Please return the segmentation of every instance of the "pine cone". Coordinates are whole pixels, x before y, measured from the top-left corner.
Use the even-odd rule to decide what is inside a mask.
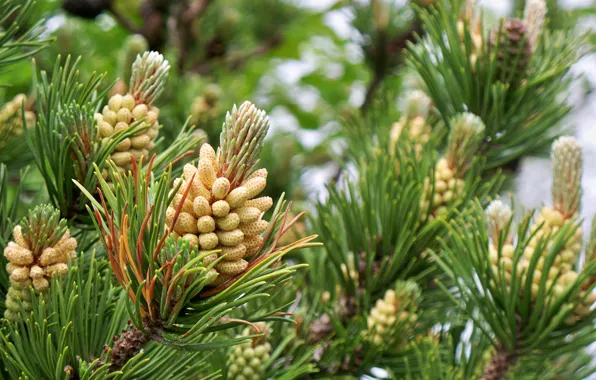
[[[270,358],[272,348],[270,343],[267,341],[268,335],[266,330],[264,335],[260,337],[254,338],[242,344],[233,347],[229,355],[228,362],[228,378],[234,380],[257,380],[261,379],[266,370],[265,364]],[[254,332],[246,328],[241,335],[246,336],[254,334]],[[258,324],[260,330],[266,329],[266,324]]]
[[[20,310],[19,304],[23,304],[25,311],[31,310],[29,289],[32,285],[36,291],[41,292],[49,288],[49,279],[55,275],[64,275],[68,270],[68,259],[76,257],[77,240],[71,237],[66,226],[66,221],[59,218],[59,211],[48,205],[43,205],[37,207],[13,229],[13,241],[9,242],[4,251],[4,255],[8,261],[6,269],[10,277],[11,285],[7,295],[5,317],[10,320],[15,320]]]
[[[23,94],[19,94],[0,109],[0,148],[4,147],[9,142],[11,138],[24,134],[24,127],[22,119],[22,103],[25,102],[25,121],[28,127],[34,126],[36,122],[36,118],[35,113],[27,109],[27,97]]]
[[[491,33],[491,45],[494,50],[498,47],[496,59],[497,70],[496,75],[502,81],[509,83],[517,83],[525,77],[528,64],[532,54],[532,49],[530,40],[528,36],[526,27],[523,21],[519,19],[508,19],[503,22],[501,30],[498,28]]]
[[[204,251],[219,249],[223,259],[215,267],[219,275],[214,281],[213,285],[218,285],[243,272],[249,266],[245,258],[253,256],[260,250],[264,240],[261,234],[267,230],[269,223],[262,219],[263,214],[274,204],[271,197],[257,197],[266,187],[267,169],[255,170],[264,137],[269,127],[269,121],[264,112],[259,110],[249,102],[245,102],[239,109],[234,108],[231,114],[226,115],[226,125],[222,134],[220,147],[216,153],[208,143],[201,146],[198,166],[188,164],[184,166],[184,178],[174,181],[174,188],[180,185],[172,203],[167,209],[166,224],[171,228],[176,211],[182,202],[185,193],[190,186],[173,229],[175,235],[189,241],[192,247],[197,246]]]
[[[410,119],[404,116],[397,122],[393,123],[390,133],[390,154],[395,156],[395,147],[404,130],[406,132],[408,137],[413,144],[415,153],[417,158],[420,158],[424,145],[429,141],[432,130],[430,126],[423,117],[420,116]]]
[[[560,229],[571,224],[573,228],[577,227],[573,236],[566,243],[562,250],[555,259],[555,266],[562,268],[564,273],[575,268],[581,252],[582,242],[582,229],[574,219],[564,219],[563,215],[558,211],[548,206],[544,206],[532,226],[532,231],[535,234],[524,251],[524,256],[527,261],[531,261],[534,251],[540,240],[555,233]],[[537,268],[541,269],[544,261],[544,257],[540,257]],[[540,231],[535,231],[540,227]],[[549,242],[546,246],[550,246]]]
[[[137,328],[129,320],[128,325],[128,330],[123,330],[121,336],[114,336],[114,344],[111,350],[109,358],[110,364],[110,371],[115,371],[120,369],[132,358],[137,355],[149,340],[149,334],[144,332]],[[109,347],[104,347],[104,350],[108,351]],[[148,325],[143,327],[147,329]]]
[[[123,96],[119,94],[113,95],[109,100],[102,112],[95,115],[100,136],[105,144],[109,143],[115,134],[126,130],[135,123],[144,120],[143,126],[147,127],[133,136],[125,139],[116,145],[115,150],[110,157],[117,166],[121,172],[125,172],[130,168],[132,159],[139,160],[143,157],[147,158],[154,145],[154,141],[158,133],[158,124],[159,109],[152,104],[162,91],[168,75],[169,65],[162,55],[155,52],[146,52],[133,63],[132,76],[130,80],[129,93]],[[102,174],[105,180],[110,177],[105,169]]]

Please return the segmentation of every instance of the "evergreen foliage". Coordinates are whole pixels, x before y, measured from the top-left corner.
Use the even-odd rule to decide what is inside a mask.
[[[589,50],[593,35],[580,33],[567,21],[582,18],[582,11],[559,16],[556,0],[514,1],[517,13],[497,21],[473,0],[339,1],[320,11],[282,0],[70,1],[0,0],[0,149],[0,331],[0,377],[14,379],[394,379],[584,379],[596,373],[587,347],[596,340],[596,221],[589,234],[582,228],[582,180],[585,152],[564,123],[573,108],[566,100],[575,77],[574,66]],[[550,153],[553,166],[552,199],[537,210],[526,210],[504,196],[523,156]],[[308,57],[314,64],[292,89],[288,78],[275,78],[288,61]],[[338,35],[326,22],[339,11],[348,16],[355,38]],[[319,194],[313,185],[319,168],[335,171]],[[350,95],[359,85],[364,91],[362,102],[354,102]],[[291,114],[297,128],[282,126],[284,112]],[[317,145],[311,148],[303,137],[316,135]],[[355,48],[362,57],[349,56]]]

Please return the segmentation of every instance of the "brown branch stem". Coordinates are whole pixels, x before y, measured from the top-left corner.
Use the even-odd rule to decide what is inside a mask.
[[[183,1],[180,3],[181,9],[177,21],[177,30],[179,42],[178,57],[178,66],[180,70],[182,70],[188,55],[188,50],[191,43],[192,33],[192,22],[202,17],[212,2],[212,0],[201,0],[188,5],[188,1]],[[194,36],[195,40],[198,36]]]
[[[141,33],[141,30],[133,24],[131,20],[130,20],[126,17],[119,11],[115,8],[113,4],[109,4],[108,10],[117,21],[122,26],[129,31],[134,34],[138,34]]]
[[[518,357],[517,353],[513,350],[507,349],[504,345],[500,344],[491,358],[491,360],[485,371],[483,376],[483,380],[498,380],[505,379],[507,374],[512,367],[517,363]]]

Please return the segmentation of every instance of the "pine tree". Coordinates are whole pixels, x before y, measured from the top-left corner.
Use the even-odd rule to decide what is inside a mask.
[[[596,340],[596,217],[589,234],[582,227],[582,182],[584,154],[580,143],[559,128],[571,108],[562,99],[569,88],[571,68],[581,56],[587,39],[566,28],[550,28],[545,0],[528,0],[521,18],[507,18],[491,24],[473,0],[418,0],[401,7],[385,1],[337,3],[354,13],[353,23],[364,58],[361,69],[371,74],[361,109],[337,109],[338,130],[332,152],[314,150],[294,157],[294,146],[257,102],[241,101],[226,80],[202,81],[187,72],[210,74],[231,70],[235,78],[243,77],[246,61],[280,47],[272,56],[288,54],[289,22],[307,23],[321,20],[284,1],[234,1],[232,6],[215,1],[142,3],[147,23],[138,29],[122,12],[127,3],[65,1],[61,6],[72,15],[92,19],[109,13],[132,33],[111,60],[109,73],[87,71],[89,58],[55,55],[32,1],[0,0],[0,67],[13,67],[32,57],[31,92],[20,89],[5,100],[0,109],[0,307],[4,317],[0,322],[0,377],[15,379],[304,379],[327,378],[462,379],[584,379],[596,371],[585,348]],[[552,199],[537,210],[525,210],[503,195],[521,157],[549,151],[552,164]],[[334,158],[339,171],[320,197],[300,195],[306,188],[292,178],[312,179],[307,168]],[[324,89],[323,80],[313,73],[308,80]],[[184,117],[177,115],[179,98],[184,98]],[[272,20],[262,20],[265,8]]]

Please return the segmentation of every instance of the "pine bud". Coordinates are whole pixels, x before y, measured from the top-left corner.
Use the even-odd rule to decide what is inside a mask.
[[[256,198],[249,200],[245,201],[243,205],[245,207],[254,207],[258,209],[262,212],[266,212],[267,211],[272,207],[273,203],[273,201],[271,197],[259,197],[261,198]]]
[[[564,219],[569,218],[579,213],[582,192],[581,183],[583,158],[582,155],[582,149],[574,137],[564,136],[556,140],[553,144],[551,156],[553,168],[553,176],[552,197],[554,208],[563,214]]]
[[[390,144],[389,149],[391,155],[395,155],[395,151],[396,145],[403,133],[406,133],[408,137],[414,145],[414,150],[417,158],[420,158],[424,145],[429,141],[432,130],[430,125],[427,123],[425,118],[419,116],[409,119],[405,116],[397,122],[393,123],[390,133]]]
[[[269,129],[269,119],[265,112],[256,108],[251,102],[244,102],[239,108],[233,107],[232,112],[226,114],[224,128],[220,137],[220,146],[218,150],[217,157],[220,173],[224,174],[230,181],[233,188],[234,188],[253,172],[255,171],[262,148],[264,139]]]
[[[157,52],[146,52],[138,56],[132,66],[132,74],[129,87],[130,91],[137,103],[143,103],[149,105],[161,94],[165,85],[168,75],[170,67],[168,62],[162,55]]]
[[[219,101],[222,92],[218,85],[210,84],[205,89],[203,93],[195,98],[191,107],[191,122],[196,125],[202,128],[206,128],[214,123],[220,113],[220,106]]]
[[[473,158],[484,139],[485,127],[484,123],[481,118],[471,113],[462,113],[457,115],[450,120],[451,128],[450,134],[448,140],[448,144],[446,157],[449,168],[454,169],[458,176],[462,178],[469,166]]]
[[[428,117],[432,103],[432,101],[424,91],[420,90],[413,90],[408,92],[404,100],[403,113],[408,119],[412,119],[418,117],[422,117],[424,120]]]
[[[547,9],[547,5],[545,0],[527,0],[524,12],[524,23],[527,28],[528,39],[533,50],[535,50],[543,31]]]
[[[126,38],[125,40],[119,56],[119,71],[123,78],[131,78],[131,67],[137,57],[145,52],[149,48],[147,40],[143,36],[139,34],[133,34]]]
[[[501,232],[505,230],[505,242],[510,244],[512,240],[511,231],[507,229],[512,217],[512,212],[511,208],[500,200],[493,200],[486,209],[486,215],[488,220],[489,230],[489,234],[495,247],[498,244]]]
[[[431,184],[431,178],[430,177],[425,180],[422,193],[421,208],[423,212],[422,217],[423,219],[430,205],[431,219],[446,212],[451,205],[455,202],[463,190],[464,186],[464,180],[456,177],[456,172],[451,168],[445,158],[441,158],[437,163],[434,170],[434,184]]]

